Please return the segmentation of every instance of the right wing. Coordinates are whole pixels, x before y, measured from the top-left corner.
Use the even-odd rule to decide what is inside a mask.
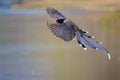
[[[53,8],[48,7],[47,9],[46,9],[48,14],[52,17],[58,19],[66,19],[65,16],[60,13],[60,12]]]

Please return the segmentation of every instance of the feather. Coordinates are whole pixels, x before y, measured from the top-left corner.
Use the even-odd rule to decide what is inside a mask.
[[[98,45],[95,41],[94,43],[90,41],[91,40],[87,38],[83,35],[81,38],[82,42],[83,42],[88,46],[94,49],[100,50],[104,51],[107,55],[109,59],[111,59],[109,51],[104,47],[100,45]]]
[[[48,7],[47,9],[46,9],[48,14],[52,17],[58,19],[66,19],[65,16],[55,9],[53,8]]]
[[[64,40],[67,41],[71,41],[74,37],[74,30],[70,27],[69,27],[64,24],[56,24],[52,23],[54,24],[49,24],[48,26],[49,28],[53,33],[55,35],[58,37],[59,37]]]
[[[81,35],[79,31],[76,31],[75,33],[77,40],[78,44],[85,50],[87,50],[87,49],[83,43],[82,42],[80,36]]]

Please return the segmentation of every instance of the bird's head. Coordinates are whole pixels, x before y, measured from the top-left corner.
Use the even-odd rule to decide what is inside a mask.
[[[63,23],[65,19],[57,19],[55,23]]]

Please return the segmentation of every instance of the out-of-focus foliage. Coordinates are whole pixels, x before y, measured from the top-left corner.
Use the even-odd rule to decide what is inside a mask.
[[[109,32],[120,33],[120,10],[117,10],[106,14],[103,16],[102,17],[100,20],[100,23],[103,24],[101,25],[107,29],[105,30],[111,31]]]
[[[30,1],[32,0],[23,0],[21,4],[22,5],[17,5],[17,4],[12,6],[13,9],[19,9],[23,8],[21,9],[26,8],[38,8],[51,6],[52,7],[61,7],[59,8],[64,7],[66,8],[67,7],[71,8],[70,7],[74,8],[73,7],[79,8],[77,7],[84,7],[89,9],[90,8],[94,8],[92,7],[97,8],[110,8],[114,9],[120,7],[120,0],[114,0],[116,1],[110,0],[40,0],[36,1],[38,0],[32,1],[34,0]]]

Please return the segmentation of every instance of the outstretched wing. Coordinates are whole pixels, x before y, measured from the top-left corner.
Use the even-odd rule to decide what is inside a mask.
[[[49,30],[50,28],[54,35],[56,35],[58,37],[59,37],[64,40],[67,41],[71,41],[73,39],[74,35],[74,30],[70,27],[68,27],[64,24],[58,24],[60,25],[56,24],[48,24]]]
[[[64,15],[62,15],[59,11],[55,10],[57,9],[51,8],[50,7],[46,9],[48,14],[52,17],[58,19],[66,19]]]

